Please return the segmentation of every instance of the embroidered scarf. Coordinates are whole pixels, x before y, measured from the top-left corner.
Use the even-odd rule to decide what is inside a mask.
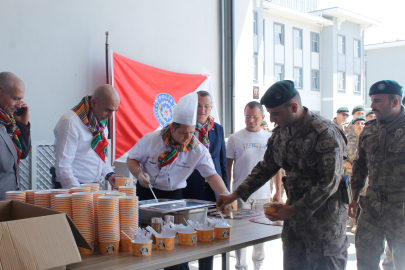
[[[104,129],[106,128],[107,122],[106,120],[99,123],[98,122],[95,115],[92,111],[90,104],[91,94],[83,98],[80,103],[71,109],[80,117],[81,120],[87,127],[92,133],[93,137],[91,141],[91,147],[105,163],[105,157],[107,152],[107,148],[108,142],[104,135]]]
[[[21,131],[16,124],[16,122],[14,118],[4,111],[4,110],[0,109],[0,123],[5,125],[6,127],[7,132],[15,147],[17,152],[17,163],[19,163],[22,151],[22,147],[18,136],[21,134]]]
[[[207,124],[205,128],[201,124],[197,123],[196,126],[196,128],[199,132],[199,141],[208,149],[209,149],[210,143],[208,135],[208,133],[214,126],[214,118],[211,116],[209,116],[207,120]]]
[[[164,142],[171,149],[168,151],[166,151],[159,156],[158,161],[158,165],[160,169],[172,163],[178,156],[179,152],[187,152],[197,147],[200,143],[197,138],[193,135],[192,139],[186,144],[181,144],[175,145],[173,139],[172,141],[171,135],[170,126],[166,126],[168,127],[163,128],[160,133]]]

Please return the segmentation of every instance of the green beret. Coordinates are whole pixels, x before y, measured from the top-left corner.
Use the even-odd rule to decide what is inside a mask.
[[[353,121],[352,119],[352,124],[356,123],[358,121],[367,121],[365,117],[363,116],[360,116],[356,117]]]
[[[298,92],[295,88],[294,85],[293,81],[287,80],[282,80],[284,81],[279,81],[273,84],[266,92],[261,99],[260,103],[266,107],[267,108],[274,108],[281,105],[286,102],[293,98]]]
[[[266,121],[262,121],[260,126],[267,125],[268,125]]]
[[[374,112],[370,110],[370,112],[369,110],[365,116],[366,116],[366,117],[372,114],[374,114]]]
[[[337,111],[337,113],[349,112],[349,109],[346,107],[340,107]]]
[[[364,111],[365,110],[363,106],[362,105],[358,105],[354,107],[352,111],[352,115],[359,111]]]
[[[399,85],[396,81],[390,80],[383,80],[373,84],[370,88],[369,95],[371,98],[371,95],[384,94],[393,94],[402,96],[403,95],[402,86]]]

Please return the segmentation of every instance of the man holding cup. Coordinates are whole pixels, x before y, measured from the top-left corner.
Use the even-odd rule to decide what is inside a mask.
[[[384,250],[384,238],[386,238],[392,255],[393,269],[405,269],[405,217],[404,213],[405,193],[405,183],[404,179],[405,169],[405,112],[401,102],[403,93],[402,88],[397,82],[390,80],[385,80],[374,83],[370,88],[371,107],[377,118],[366,122],[365,127],[360,136],[356,158],[354,159],[351,183],[353,194],[353,200],[349,205],[349,216],[354,218],[357,213],[357,207],[359,203],[361,211],[358,219],[355,240],[358,269],[379,269],[380,257]],[[365,197],[359,195],[366,183],[368,177],[368,185]]]
[[[346,150],[347,139],[341,130],[329,120],[310,112],[307,108],[302,106],[300,96],[292,81],[284,80],[273,84],[266,92],[261,100],[270,114],[270,120],[278,125],[267,144],[267,148],[262,162],[258,163],[239,187],[232,194],[218,196],[217,205],[221,210],[226,205],[239,198],[246,201],[250,195],[262,186],[282,168],[286,171],[284,186],[286,190],[288,199],[286,205],[274,204],[278,209],[277,213],[266,213],[272,221],[284,220],[282,237],[284,256],[284,269],[345,269],[347,261],[347,250],[349,243],[346,234],[346,207],[340,202],[338,188],[343,175],[343,161]]]
[[[27,105],[23,100],[25,92],[25,85],[16,75],[10,72],[0,72],[0,200],[5,200],[5,192],[19,189],[19,184],[18,173],[20,160],[26,158],[31,148],[30,128],[29,117],[29,109]],[[19,113],[22,109],[23,113]]]

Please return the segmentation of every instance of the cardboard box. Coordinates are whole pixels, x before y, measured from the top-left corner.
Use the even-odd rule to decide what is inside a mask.
[[[91,247],[80,233],[68,216],[63,213],[29,204],[16,201],[0,201],[0,270],[47,269],[63,266],[81,261],[81,257],[78,250],[77,246],[90,249]]]

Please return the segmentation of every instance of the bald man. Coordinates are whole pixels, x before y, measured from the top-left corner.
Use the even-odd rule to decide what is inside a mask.
[[[65,190],[73,187],[77,187],[84,183],[98,183],[99,178],[102,174],[108,182],[115,188],[115,174],[106,155],[108,131],[107,126],[107,122],[111,117],[114,111],[118,110],[120,99],[116,90],[110,85],[102,85],[96,89],[92,95],[85,96],[77,105],[67,112],[61,117],[54,130],[55,140],[54,146],[56,159],[55,168],[57,179]]]
[[[16,75],[10,72],[1,72],[0,75],[0,200],[4,200],[6,191],[18,190],[20,186],[18,173],[20,160],[26,158],[31,148],[29,114],[29,110],[27,104],[23,100],[25,92],[25,85]],[[24,112],[18,116],[14,112],[22,107],[26,108]]]

